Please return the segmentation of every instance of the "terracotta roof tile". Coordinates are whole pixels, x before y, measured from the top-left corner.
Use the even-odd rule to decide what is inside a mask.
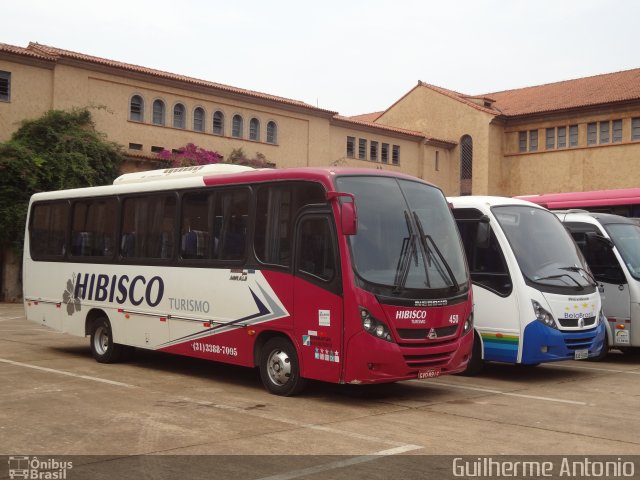
[[[418,86],[425,87],[440,93],[463,103],[471,107],[481,111],[495,115],[500,115],[501,112],[496,109],[497,108],[486,107],[475,102],[474,100],[479,99],[489,98],[488,95],[471,96],[433,85],[420,81],[419,80]],[[489,100],[495,100],[492,96]]]
[[[640,100],[640,68],[629,70],[563,81],[535,86],[486,94],[485,97],[490,97],[495,100],[494,107],[499,110],[506,116],[515,116],[564,110],[619,102]]]
[[[375,112],[357,115],[352,116],[348,117],[348,118],[359,121],[372,122],[373,122],[385,111],[377,111],[379,112]]]
[[[224,91],[228,92],[300,107],[318,112],[333,114],[337,112],[318,108],[304,102],[287,98],[235,87],[154,69],[107,59],[53,47],[37,43],[30,42],[26,51],[38,55],[55,59],[64,58],[68,58],[149,75],[183,82]]]
[[[3,43],[0,43],[0,52],[5,52],[33,57],[45,60],[51,60],[51,57],[48,55],[44,55],[34,51],[20,47]]]
[[[333,119],[335,120],[353,124],[365,126],[392,133],[397,133],[421,138],[426,140],[445,144],[449,144],[453,146],[457,144],[455,141],[440,139],[426,135],[422,132],[400,128],[369,121],[361,120],[354,117],[346,117],[338,115],[334,115]]]

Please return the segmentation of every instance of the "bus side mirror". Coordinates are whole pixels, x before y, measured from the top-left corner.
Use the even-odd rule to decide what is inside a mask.
[[[345,235],[355,235],[357,232],[357,210],[355,204],[355,198],[353,194],[341,192],[330,191],[326,193],[327,200],[330,201],[341,197],[350,199],[350,202],[342,202],[339,204],[340,210],[340,217],[342,233]]]
[[[585,236],[587,241],[587,245],[591,244],[592,245],[599,244],[604,247],[608,249],[612,249],[614,245],[611,240],[595,232],[585,232]]]

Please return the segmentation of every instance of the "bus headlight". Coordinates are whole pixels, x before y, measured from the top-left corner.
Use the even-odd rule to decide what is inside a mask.
[[[542,323],[551,328],[557,329],[556,323],[551,313],[546,310],[536,301],[532,299],[533,308],[536,316],[536,320],[540,321]]]
[[[463,336],[473,329],[473,314],[472,312],[466,320],[463,326],[463,330],[462,334]]]
[[[362,322],[363,329],[368,333],[378,338],[391,342],[393,341],[390,331],[387,325],[383,322],[379,320],[374,317],[364,308],[360,306],[360,314]]]

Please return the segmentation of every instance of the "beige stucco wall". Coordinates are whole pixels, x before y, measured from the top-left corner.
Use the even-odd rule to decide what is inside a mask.
[[[227,158],[233,149],[242,148],[249,158],[259,152],[278,167],[331,165],[346,155],[346,135],[374,139],[385,143],[401,145],[401,166],[382,167],[422,176],[421,158],[422,152],[421,139],[407,140],[392,134],[363,132],[355,129],[332,126],[329,116],[262,101],[254,101],[249,97],[226,98],[197,87],[182,88],[181,84],[152,80],[114,70],[93,71],[83,68],[82,64],[58,63],[53,71],[21,74],[25,67],[8,62],[6,69],[12,72],[12,87],[15,91],[15,99],[6,105],[13,118],[20,120],[29,112],[34,118],[50,108],[66,110],[76,107],[90,107],[97,130],[105,133],[109,139],[125,147],[125,152],[135,156],[154,156],[151,150],[154,146],[171,150],[193,143],[203,148],[217,151]],[[132,95],[140,95],[144,102],[143,122],[130,121],[129,116],[129,103]],[[173,106],[180,101],[186,108],[186,127],[182,129],[171,127]],[[152,125],[152,107],[154,99],[161,99],[165,104],[165,126]],[[217,109],[225,114],[225,134],[221,136],[212,134],[212,116]],[[193,132],[193,112],[197,106],[205,109],[205,132]],[[244,120],[244,138],[231,138],[231,122],[234,114],[240,114]],[[254,117],[260,121],[260,141],[249,140],[249,121]],[[277,126],[277,144],[266,143],[266,124],[273,120]],[[40,93],[31,100],[32,110],[18,100],[20,92],[26,90]],[[135,160],[124,165],[124,171],[153,168],[149,162]],[[376,163],[357,161],[353,165],[376,168]],[[143,145],[141,150],[128,150],[130,143]],[[13,129],[8,124],[5,129],[7,139]],[[8,123],[11,117],[3,115],[3,122]],[[42,98],[43,92],[48,92],[48,97]],[[26,76],[31,80],[22,84]]]
[[[323,165],[331,165],[381,169],[406,173],[421,178],[423,177],[422,164],[423,147],[421,139],[415,139],[409,140],[385,134],[383,131],[375,132],[368,130],[358,130],[355,124],[352,129],[342,126],[331,126],[331,131],[329,163]],[[355,137],[355,156],[351,158],[347,157],[347,136]],[[365,139],[367,143],[366,159],[358,159],[358,152],[359,139]],[[378,141],[378,161],[371,161],[369,157],[371,141]],[[382,143],[387,143],[389,147],[389,156],[387,165],[381,162],[381,151]],[[398,145],[400,149],[399,165],[392,165],[392,151],[393,145]]]
[[[459,143],[462,136],[466,134],[471,135],[473,142],[473,167],[472,186],[473,194],[487,194],[490,190],[491,178],[496,175],[500,178],[500,162],[489,162],[489,152],[497,148],[489,144],[492,140],[489,124],[494,116],[476,109],[424,86],[417,86],[386,111],[376,122],[383,124],[424,132],[426,136],[433,137],[458,143],[449,153],[449,177],[442,187],[456,195],[460,190],[460,150]],[[501,139],[499,145],[503,144]]]
[[[0,59],[0,70],[11,72],[11,79],[10,102],[0,101],[0,143],[8,140],[13,132],[18,128],[23,120],[38,118],[52,107],[52,83],[53,73],[51,69],[6,61]]]
[[[507,195],[533,194],[637,187],[640,182],[640,170],[638,161],[640,157],[640,141],[631,141],[631,119],[640,117],[640,109],[625,108],[617,111],[605,111],[579,116],[550,118],[540,121],[508,126],[505,130],[505,153],[504,160],[505,170],[511,172]],[[587,124],[591,122],[618,120],[623,120],[622,142],[605,144],[587,145]],[[546,128],[565,126],[578,125],[578,146],[559,149],[545,149]],[[518,131],[538,130],[538,152],[519,153]]]

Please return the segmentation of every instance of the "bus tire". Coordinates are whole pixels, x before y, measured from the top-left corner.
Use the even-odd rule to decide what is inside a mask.
[[[113,342],[112,329],[109,320],[104,316],[96,318],[92,325],[90,337],[91,352],[95,360],[100,363],[115,363],[121,360],[128,352],[129,348],[123,345],[117,344]]]
[[[306,379],[300,377],[300,373],[299,362],[295,348],[291,342],[287,339],[282,337],[275,337],[270,339],[265,343],[260,352],[259,368],[261,380],[266,389],[273,394],[284,396],[291,396],[300,393],[306,385]]]
[[[484,361],[482,358],[482,347],[480,339],[478,335],[474,331],[474,338],[471,356],[468,363],[466,369],[459,375],[466,376],[474,376],[478,374],[483,370],[484,366]]]

